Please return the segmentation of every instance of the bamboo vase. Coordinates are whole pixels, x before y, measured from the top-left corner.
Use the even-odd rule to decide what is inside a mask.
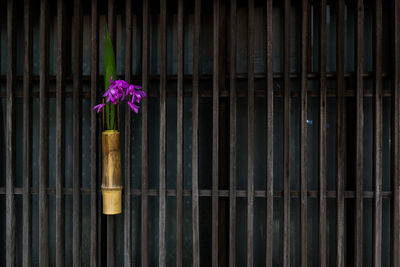
[[[121,213],[121,196],[122,192],[121,171],[120,146],[120,132],[112,130],[102,131],[102,182],[103,210],[103,214],[112,215]]]

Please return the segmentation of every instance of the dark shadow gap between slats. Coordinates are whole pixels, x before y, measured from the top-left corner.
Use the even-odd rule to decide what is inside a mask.
[[[97,182],[99,173],[97,164],[98,162],[98,123],[99,119],[96,113],[92,111],[91,116],[91,126],[90,130],[91,138],[91,150],[90,154],[91,160],[90,196],[90,267],[98,266],[98,260],[97,255],[98,247],[98,230],[97,217],[101,217],[97,212]],[[99,23],[98,12],[98,4],[97,0],[92,0],[91,7],[91,91],[90,95],[91,101],[91,108],[98,103],[98,88],[99,84],[98,79],[99,74],[98,71],[98,56],[99,52],[98,45],[99,37],[98,21]]]

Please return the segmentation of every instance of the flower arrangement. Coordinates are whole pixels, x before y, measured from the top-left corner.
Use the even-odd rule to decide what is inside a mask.
[[[105,52],[104,71],[105,93],[102,95],[106,100],[92,108],[99,113],[103,111],[103,117],[105,128],[102,134],[102,178],[103,214],[112,215],[121,213],[121,198],[122,192],[121,171],[120,148],[120,134],[118,130],[118,111],[117,106],[127,99],[128,108],[136,113],[139,113],[139,104],[142,99],[146,97],[146,93],[142,90],[141,86],[130,84],[127,81],[115,79],[116,75],[115,58],[109,33],[106,25]]]
[[[146,97],[145,91],[140,90],[141,86],[130,84],[123,80],[118,80],[114,81],[111,75],[110,83],[109,87],[103,96],[103,97],[107,97],[106,103],[101,103],[92,108],[98,113],[107,105],[105,104],[110,102],[115,105],[117,105],[125,99],[125,97],[130,98],[128,105],[130,109],[136,113],[140,112],[139,111],[139,107],[134,103],[140,103],[142,98]]]

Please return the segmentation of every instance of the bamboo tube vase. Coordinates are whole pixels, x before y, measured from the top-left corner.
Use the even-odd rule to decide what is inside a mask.
[[[120,144],[120,134],[118,131],[108,130],[102,132],[102,182],[103,210],[103,214],[112,215],[121,213],[121,196],[122,192],[121,171]]]

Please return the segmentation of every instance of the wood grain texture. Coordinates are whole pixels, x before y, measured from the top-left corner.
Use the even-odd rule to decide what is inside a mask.
[[[355,212],[355,239],[354,247],[355,245],[354,266],[357,267],[361,267],[362,265],[363,232],[363,201],[362,197],[363,183],[363,114],[363,79],[362,75],[363,71],[363,30],[364,8],[362,0],[357,0],[356,29],[356,67],[356,111],[356,189]]]
[[[142,228],[141,237],[141,263],[142,267],[148,267],[148,195],[148,178],[149,176],[148,159],[148,101],[145,97],[142,102],[142,136],[141,140],[142,146],[142,164],[141,168],[142,172],[141,191],[141,230]],[[142,54],[142,87],[148,92],[149,84],[148,76],[149,64],[149,4],[148,0],[143,0],[143,14],[142,12],[143,19]]]
[[[213,3],[213,89],[212,108],[213,112],[212,129],[212,137],[213,142],[212,147],[212,254],[212,267],[217,267],[219,254],[218,247],[219,242],[218,239],[218,207],[219,199],[218,195],[219,181],[219,136],[219,63],[219,15],[219,0],[214,0]]]
[[[39,155],[40,159],[39,174],[39,265],[46,267],[49,263],[49,235],[48,231],[49,225],[48,216],[49,214],[47,190],[49,173],[49,148],[48,109],[48,99],[47,95],[48,87],[48,72],[49,68],[48,63],[49,59],[48,50],[49,52],[48,19],[48,0],[41,0],[40,7],[41,11],[40,12],[40,60],[39,73],[40,77],[39,90],[40,97],[39,104],[40,105],[39,112],[40,121],[39,124]]]
[[[326,32],[326,1],[322,0],[320,3],[320,23],[319,58],[320,90],[319,113],[320,113],[319,120],[319,236],[319,266],[323,267],[326,266],[326,225],[326,165],[326,138],[327,134],[326,129],[326,90],[327,92],[326,83]]]
[[[107,250],[106,248],[107,254],[107,267],[115,267],[115,216],[107,216]],[[110,38],[114,52],[114,55],[117,55],[116,38],[117,40],[116,33],[116,25],[115,4],[115,0],[107,0],[107,11],[108,9],[107,17],[107,21]],[[116,108],[117,127],[120,129],[119,112],[119,108]]]
[[[32,27],[31,23],[32,19],[31,0],[24,0],[24,55],[23,98],[23,218],[22,265],[25,267],[30,267],[32,262],[32,205],[30,189],[32,182],[32,114],[31,116],[32,108],[31,94],[32,68]]]
[[[183,120],[184,116],[183,111],[183,86],[184,64],[184,57],[183,53],[184,49],[184,23],[183,19],[184,7],[184,0],[179,0],[178,3],[177,33],[178,61],[177,93],[177,201],[177,213],[176,218],[177,222],[176,237],[177,241],[176,250],[176,256],[177,258],[176,267],[183,267],[183,165],[184,161],[183,150],[183,140],[184,124]]]
[[[82,3],[78,0],[74,0],[74,20],[73,25],[75,34],[73,37],[73,57],[74,61],[73,74],[73,220],[72,247],[73,265],[78,267],[81,266],[82,228],[81,197],[80,190],[82,183],[82,105],[81,101],[82,79]]]
[[[65,254],[65,212],[63,191],[65,178],[65,142],[64,138],[65,124],[64,112],[65,104],[64,94],[65,88],[65,28],[66,23],[65,8],[64,0],[58,0],[57,3],[57,69],[56,92],[56,266],[64,266]]]
[[[165,267],[166,263],[166,243],[165,239],[166,229],[166,87],[167,57],[166,53],[167,49],[166,36],[166,25],[167,9],[166,0],[160,0],[160,135],[160,139],[159,170],[159,193],[160,191],[159,200],[159,251],[158,256],[159,266]]]
[[[300,166],[301,202],[300,207],[301,217],[300,221],[301,241],[301,267],[307,267],[307,200],[307,132],[307,96],[308,98],[307,89],[307,61],[308,21],[309,17],[308,10],[308,0],[303,0],[301,7],[302,12],[301,21],[301,93],[300,100],[301,104],[300,137]]]
[[[373,23],[374,41],[373,45],[374,79],[375,94],[374,101],[374,162],[373,166],[374,188],[375,192],[374,205],[373,232],[373,267],[380,267],[382,264],[382,2],[379,0],[375,0],[374,7],[374,19]]]
[[[128,106],[126,106],[125,113],[125,152],[125,171],[124,173],[125,177],[124,200],[124,266],[128,267],[132,265],[132,248],[131,211],[131,162],[132,158],[131,153],[131,143],[132,133],[131,135],[132,124],[131,120],[132,120],[131,112]],[[125,46],[125,80],[131,84],[132,68],[132,0],[126,0],[125,22],[126,28],[125,37],[126,35]]]
[[[15,18],[14,3],[12,0],[8,0],[7,3],[7,71],[6,92],[7,96],[6,103],[6,163],[6,178],[5,176],[6,184],[6,249],[5,266],[16,266],[16,214],[15,207],[14,184],[16,179],[14,165],[15,167],[15,142],[14,137],[15,133],[14,116],[14,98],[13,93],[15,86],[15,41],[14,32]]]
[[[267,196],[266,210],[266,266],[272,266],[273,252],[273,199],[274,195],[273,184],[273,131],[273,111],[274,113],[273,104],[273,54],[272,48],[273,32],[272,23],[273,5],[272,0],[266,0],[266,37],[267,41],[266,46],[267,66],[266,73],[266,80],[267,84],[266,91],[266,128],[267,132],[266,157],[266,198]]]
[[[290,266],[290,104],[291,100],[290,93],[290,23],[284,23],[284,47],[283,60],[284,76],[283,80],[284,88],[284,116],[283,143],[284,141],[283,150],[284,155],[283,172],[283,188],[284,186],[283,200],[283,266]],[[290,21],[290,0],[285,0],[283,3],[284,21]]]
[[[344,188],[345,166],[345,142],[344,115],[345,111],[344,102],[344,47],[344,19],[345,5],[344,0],[339,0],[337,3],[337,36],[336,56],[337,64],[336,62],[337,70],[337,96],[336,101],[337,105],[336,114],[336,145],[337,153],[336,168],[337,190],[337,249],[336,247],[337,252],[336,256],[337,266],[343,267],[345,263],[344,259],[345,255],[344,230],[345,223],[344,214],[345,210],[344,201]]]
[[[97,217],[101,217],[97,211],[98,207],[97,202],[97,183],[100,173],[98,170],[98,158],[97,154],[100,152],[98,148],[98,125],[99,117],[95,112],[91,112],[91,121],[90,134],[91,152],[90,150],[91,164],[90,189],[90,266],[94,267],[98,265],[98,234],[98,228]],[[92,0],[91,3],[91,89],[90,93],[91,103],[91,108],[98,103],[98,96],[100,95],[99,88],[99,38],[99,29],[98,6],[97,0]]]
[[[199,169],[199,80],[200,46],[201,0],[195,0],[194,36],[193,41],[193,82],[192,105],[192,224],[193,246],[193,267],[200,267],[200,242],[199,219]]]

